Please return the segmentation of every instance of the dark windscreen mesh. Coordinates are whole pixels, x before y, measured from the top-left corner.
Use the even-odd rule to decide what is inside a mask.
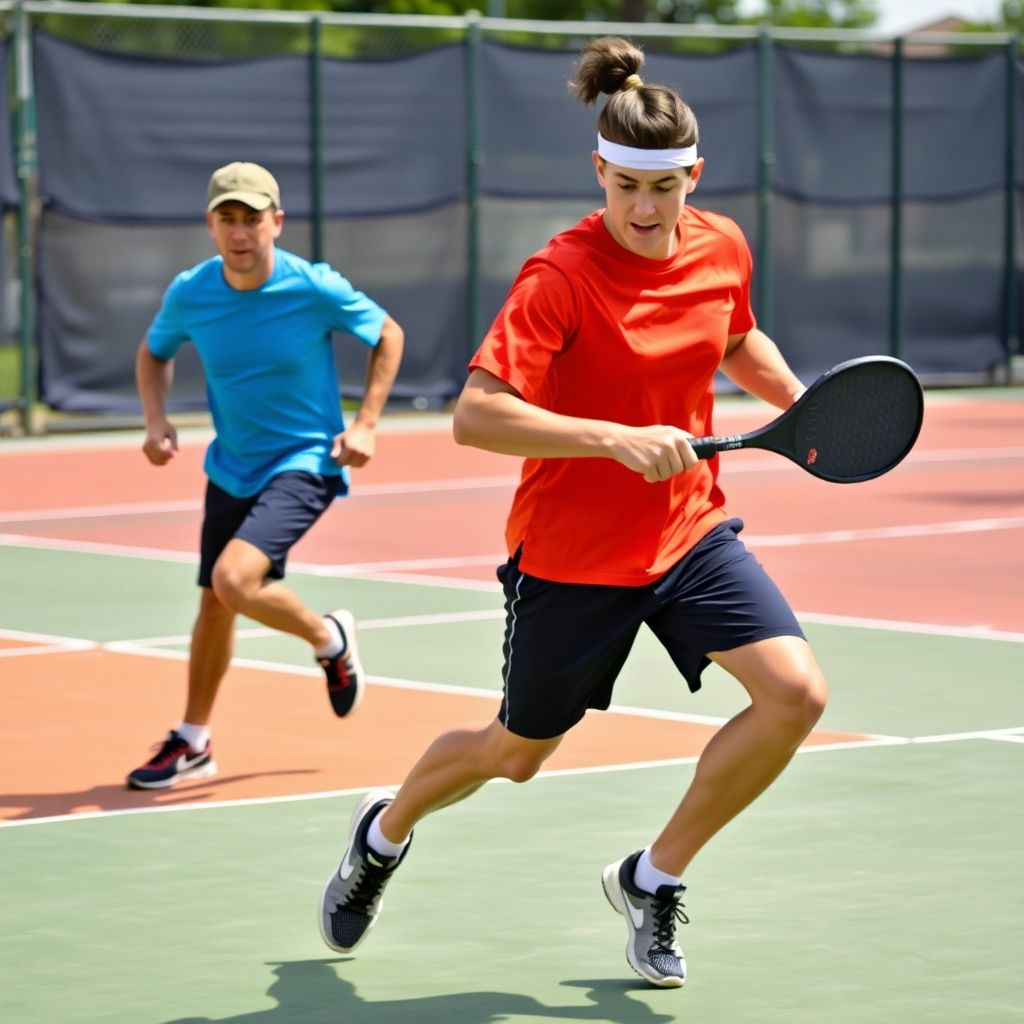
[[[134,409],[133,353],[174,274],[211,253],[200,215],[211,169],[236,158],[265,163],[280,180],[287,216],[284,246],[310,256],[313,194],[309,26],[120,22],[117,41],[97,31],[102,19],[78,19],[84,29],[74,40],[34,34],[42,217],[39,233],[39,331],[44,399],[57,408],[97,411]],[[578,105],[567,89],[579,40],[556,40],[552,49],[486,40],[478,53],[479,93],[469,96],[469,55],[459,32],[373,29],[324,24],[322,39],[324,257],[392,313],[407,331],[407,348],[395,396],[439,400],[456,395],[479,337],[471,322],[469,163],[471,114],[479,125],[479,314],[486,329],[523,261],[553,235],[603,203],[591,162],[598,110]],[[760,59],[757,46],[707,46],[708,53],[681,52],[674,41],[649,41],[644,79],[677,88],[697,113],[706,168],[692,202],[736,218],[760,258],[762,225],[770,226],[771,289],[761,294],[765,268],[755,263],[756,312],[805,381],[845,358],[888,351],[891,295],[892,63],[887,57],[771,48],[773,154],[770,221],[758,218]],[[923,374],[984,374],[1003,363],[1006,58],[1001,54],[968,59],[908,59],[904,66],[903,355]],[[360,393],[367,355],[363,346],[338,338],[344,393]],[[179,408],[203,405],[201,374],[184,349],[173,396]],[[0,202],[17,202],[17,190],[0,129]],[[1024,137],[1024,75],[1018,70],[1019,119]]]

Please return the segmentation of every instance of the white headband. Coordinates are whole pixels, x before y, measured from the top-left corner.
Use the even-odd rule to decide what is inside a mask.
[[[642,170],[668,169],[694,166],[697,161],[697,148],[695,144],[687,147],[674,149],[643,149],[625,146],[609,141],[598,132],[598,152],[601,157],[616,165]]]

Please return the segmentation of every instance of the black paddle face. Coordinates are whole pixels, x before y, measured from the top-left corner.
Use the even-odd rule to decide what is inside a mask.
[[[923,392],[918,379],[906,364],[888,357],[868,357],[841,364],[815,381],[792,411],[792,453],[785,453],[810,473],[826,481],[846,483],[872,479],[891,470],[906,456],[917,439],[923,416]]]

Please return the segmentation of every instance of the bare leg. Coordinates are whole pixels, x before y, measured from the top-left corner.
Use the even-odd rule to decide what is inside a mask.
[[[388,840],[399,844],[406,839],[417,822],[430,813],[466,798],[492,778],[507,778],[520,783],[532,778],[561,742],[562,736],[546,740],[531,740],[514,735],[496,721],[481,730],[460,730],[443,734],[434,741],[412,769],[392,803],[380,814],[381,831]]]
[[[202,587],[199,611],[193,628],[188,669],[188,693],[184,721],[197,725],[209,724],[212,709],[221,683],[233,654],[235,613],[223,605],[212,590]]]
[[[767,788],[788,763],[824,710],[828,687],[807,643],[797,637],[778,637],[709,656],[740,681],[751,696],[751,704],[722,727],[709,742],[698,761],[694,779],[666,827],[651,846],[651,862],[661,870],[679,877],[705,843]]]
[[[321,615],[308,608],[289,587],[280,581],[265,579],[271,563],[260,550],[243,540],[233,539],[227,545],[215,564],[213,572],[213,588],[221,602],[235,613],[243,614],[270,628],[300,637],[316,648],[328,642],[330,634]]]

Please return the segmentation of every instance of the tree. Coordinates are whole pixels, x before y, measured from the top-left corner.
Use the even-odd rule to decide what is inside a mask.
[[[757,21],[763,20],[777,26],[816,28],[865,28],[874,24],[877,19],[877,11],[874,0],[763,0],[764,12],[760,18],[750,19]]]

